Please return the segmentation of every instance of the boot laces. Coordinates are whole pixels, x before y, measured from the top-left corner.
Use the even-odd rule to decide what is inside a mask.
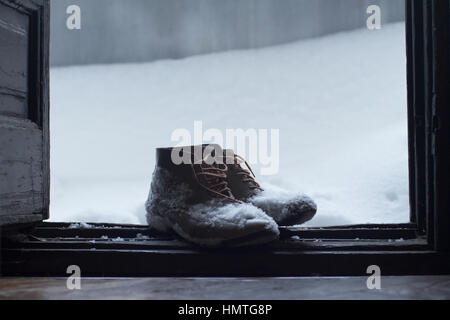
[[[212,193],[221,197],[237,203],[241,203],[242,202],[231,196],[231,190],[228,186],[227,177],[228,166],[225,164],[219,164],[215,163],[211,164],[206,163],[206,159],[203,159],[201,164],[191,164],[195,179],[200,186],[206,190]],[[204,183],[201,181],[203,179]]]
[[[242,182],[246,182],[250,185],[248,187],[251,189],[257,189],[263,191],[263,190],[259,184],[255,181],[256,176],[248,162],[242,157],[238,155],[234,155],[234,161],[236,165],[235,166],[237,170],[236,175],[238,175],[242,176]],[[248,170],[244,169],[241,165],[242,163],[245,164]]]

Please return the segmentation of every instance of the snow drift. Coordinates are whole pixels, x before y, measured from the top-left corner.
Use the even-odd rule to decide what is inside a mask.
[[[315,200],[319,209],[315,218],[307,225],[322,225],[354,223],[394,223],[407,221],[409,216],[408,197],[406,103],[406,61],[403,23],[383,26],[379,31],[358,30],[264,49],[228,52],[141,64],[103,65],[51,69],[51,179],[51,219],[60,221],[145,223],[145,203],[155,162],[155,147],[171,147],[170,135],[175,128],[192,128],[194,120],[201,120],[208,128],[280,128],[280,172],[276,176],[256,178],[260,181],[307,193]]]

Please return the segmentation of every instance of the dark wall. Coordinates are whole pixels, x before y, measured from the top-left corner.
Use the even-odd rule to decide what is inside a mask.
[[[226,50],[252,48],[268,46],[345,30],[365,27],[367,17],[366,8],[372,4],[379,4],[382,10],[383,23],[404,20],[404,0],[52,0],[51,59],[52,65],[61,65],[145,61],[170,58],[180,58],[192,55]],[[82,30],[67,30],[66,25],[66,7],[72,4],[80,5],[82,13]]]

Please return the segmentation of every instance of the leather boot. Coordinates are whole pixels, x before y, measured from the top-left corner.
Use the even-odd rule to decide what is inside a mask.
[[[279,234],[278,227],[275,222],[260,209],[248,203],[244,203],[235,198],[228,186],[227,175],[228,168],[226,164],[211,158],[218,154],[222,155],[223,151],[219,146],[213,145],[213,151],[205,154],[206,146],[167,148],[161,148],[156,150],[156,166],[153,176],[150,193],[146,203],[147,219],[150,226],[160,231],[173,231],[185,239],[196,244],[209,247],[222,246],[239,246],[259,244],[268,242],[277,238]],[[185,160],[180,164],[180,158]]]

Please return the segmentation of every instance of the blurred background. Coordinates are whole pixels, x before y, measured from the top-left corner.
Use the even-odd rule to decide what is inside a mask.
[[[142,62],[163,59],[177,59],[200,54],[230,50],[256,48],[276,45],[347,30],[362,28],[366,25],[367,16],[366,11],[369,5],[377,5],[381,8],[383,24],[404,20],[405,9],[404,0],[211,0],[52,0],[51,30],[52,34],[51,51],[51,64],[55,66],[126,62]],[[66,28],[66,7],[76,4],[82,9],[82,27],[85,31],[75,32]]]
[[[70,0],[51,0],[51,221],[145,223],[144,207],[154,168],[155,147],[174,145],[170,139],[172,132],[180,127],[193,131],[194,120],[203,120],[204,129],[280,129],[280,171],[275,176],[257,176],[258,181],[309,194],[317,203],[319,208],[316,218],[307,224],[316,226],[358,223],[397,223],[409,220],[406,106],[406,57],[404,16],[405,0]],[[78,5],[81,10],[81,30],[69,30],[66,26],[68,5]],[[381,10],[381,30],[367,30],[368,5],[378,5]],[[260,164],[254,163],[257,174]]]

